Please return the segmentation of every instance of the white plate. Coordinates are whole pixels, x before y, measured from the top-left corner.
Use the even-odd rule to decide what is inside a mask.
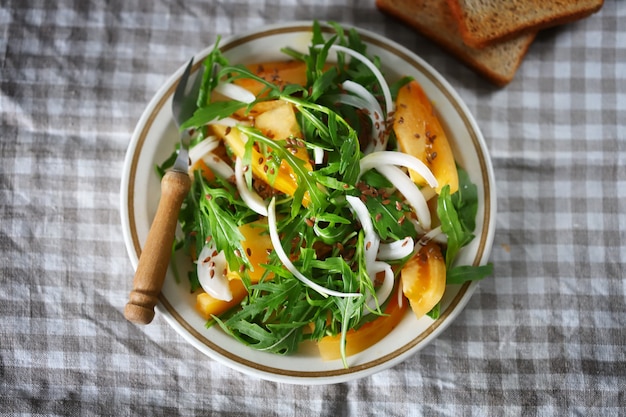
[[[291,383],[308,384],[338,383],[363,377],[393,366],[408,358],[440,334],[459,314],[475,290],[475,283],[458,286],[448,286],[443,300],[441,317],[434,321],[428,317],[418,320],[409,312],[400,324],[384,339],[367,350],[348,358],[349,368],[345,369],[340,361],[322,361],[312,346],[305,346],[298,354],[285,357],[253,350],[235,341],[216,327],[206,329],[204,320],[194,311],[195,297],[189,294],[188,282],[177,283],[169,270],[157,309],[172,327],[194,346],[210,357],[244,373],[269,380]],[[476,239],[460,253],[459,263],[479,265],[487,262],[493,241],[496,213],[495,186],[492,167],[483,137],[474,119],[458,95],[442,77],[423,60],[405,48],[372,32],[359,30],[363,40],[368,46],[368,54],[380,57],[384,73],[391,80],[407,75],[412,76],[419,82],[436,107],[459,162],[468,172],[473,182],[478,185],[479,205],[475,233]],[[125,242],[131,261],[135,268],[156,209],[160,193],[160,183],[153,167],[169,156],[178,137],[171,115],[171,99],[177,81],[183,70],[182,65],[152,99],[137,125],[126,155],[121,186],[121,215]],[[280,59],[286,57],[279,52],[281,47],[289,46],[305,52],[310,41],[311,21],[268,26],[221,41],[222,52],[233,63],[253,63]],[[209,47],[195,56],[195,71],[213,47]],[[189,263],[182,256],[172,262]]]

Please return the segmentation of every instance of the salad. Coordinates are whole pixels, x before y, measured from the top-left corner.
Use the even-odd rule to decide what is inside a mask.
[[[458,266],[453,263],[459,250],[472,240],[478,202],[476,189],[463,169],[457,165],[445,133],[430,102],[417,81],[409,77],[387,81],[377,57],[371,57],[357,32],[332,23],[325,30],[315,21],[309,50],[304,54],[285,45],[283,61],[233,65],[220,51],[218,41],[203,63],[205,68],[195,114],[180,127],[194,131],[189,155],[192,186],[178,217],[182,230],[173,247],[188,254],[195,266],[188,275],[191,290],[196,296],[196,309],[207,321],[207,326],[217,325],[234,338],[255,349],[284,355],[294,353],[305,340],[316,343],[324,359],[341,359],[347,367],[347,357],[376,343],[391,331],[410,309],[419,318],[426,315],[437,319],[446,284],[459,284],[492,274],[492,266]],[[177,149],[157,170],[162,175],[174,163]]]

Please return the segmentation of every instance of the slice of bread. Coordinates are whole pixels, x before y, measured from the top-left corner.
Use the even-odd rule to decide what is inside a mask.
[[[450,8],[458,23],[461,34],[465,43],[472,47],[481,48],[516,37],[527,31],[534,31],[574,21],[586,17],[599,10],[603,4],[603,0],[447,0]]]
[[[477,49],[469,47],[465,44],[459,32],[457,23],[449,8],[446,0],[376,0],[377,7],[382,11],[404,22],[448,51],[476,71],[498,86],[504,86],[512,80],[528,49],[535,37],[536,33],[525,34],[516,38],[482,49]]]

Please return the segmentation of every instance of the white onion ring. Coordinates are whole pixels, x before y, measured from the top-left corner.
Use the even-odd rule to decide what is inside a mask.
[[[340,45],[331,45],[329,50],[333,50],[336,52],[343,52],[360,61],[366,65],[374,75],[379,83],[385,100],[385,105],[387,114],[393,111],[393,102],[389,87],[384,77],[378,68],[374,65],[372,61],[362,54],[351,49]],[[323,48],[324,45],[316,45],[316,48]]]
[[[370,310],[376,310],[376,308],[384,303],[389,297],[394,287],[394,275],[390,265],[384,262],[376,261],[373,265],[373,272],[375,277],[380,272],[385,272],[385,277],[382,284],[376,292],[377,304],[375,299],[371,296],[368,298],[367,305],[369,308],[363,310],[363,315],[369,314]]]
[[[431,215],[426,201],[423,195],[415,184],[402,170],[395,166],[391,165],[380,165],[375,168],[394,185],[412,207],[416,214],[421,226],[426,230],[430,229],[431,221]]]
[[[255,95],[246,89],[238,85],[230,83],[222,82],[215,87],[213,91],[221,94],[224,96],[234,100],[249,104],[255,101],[256,99]]]
[[[339,94],[335,96],[332,96],[337,98],[337,102],[359,109],[363,109],[364,108],[370,110],[368,102],[362,98],[354,95],[346,94]]]
[[[415,246],[414,242],[412,238],[407,236],[406,238],[389,243],[380,243],[377,259],[380,260],[394,260],[401,259],[409,255],[413,252]]]
[[[250,126],[250,123],[246,121],[241,121],[231,117],[225,117],[223,118],[216,118],[206,123],[206,125],[220,125],[228,127],[235,127],[238,125]]]
[[[279,258],[286,268],[298,279],[305,284],[325,297],[331,296],[342,297],[359,297],[363,295],[359,293],[344,293],[328,289],[310,280],[299,271],[297,269],[290,260],[288,256],[284,251],[278,234],[275,207],[275,197],[273,197],[268,208],[268,227],[272,244]]]
[[[373,168],[377,168],[382,165],[396,165],[405,167],[413,170],[423,177],[431,188],[437,188],[438,182],[428,167],[418,158],[402,152],[394,151],[382,151],[371,153],[363,157],[360,161],[360,172],[359,177],[365,172]]]
[[[419,243],[423,245],[427,243],[432,240],[439,243],[447,244],[447,236],[442,230],[441,226],[437,226],[439,227],[434,228],[420,238]]]
[[[373,95],[364,87],[362,85],[349,80],[345,80],[342,85],[343,89],[356,95],[364,100],[367,104],[368,115],[371,121],[373,129],[373,141],[367,146],[366,153],[381,151],[385,149],[387,145],[386,135],[384,134],[386,129],[386,124],[383,118],[383,113],[379,103]]]
[[[226,258],[223,251],[217,252],[215,244],[213,240],[205,245],[199,254],[196,267],[199,282],[204,291],[214,298],[225,301],[232,301],[232,293],[229,286],[229,282],[223,271],[227,268]]]
[[[380,243],[380,238],[375,232],[369,211],[364,203],[358,197],[346,195],[346,200],[350,205],[362,226],[364,233],[364,249],[367,273],[369,277],[373,280],[375,276],[373,272],[373,266],[377,256]]]
[[[314,159],[314,163],[317,165],[322,164],[324,161],[325,152],[323,148],[319,147],[314,147],[313,150]]]
[[[230,165],[229,165],[223,160],[212,152],[208,152],[210,153],[205,154],[202,159],[204,162],[214,173],[223,178],[229,178],[233,176],[234,172]]]
[[[190,166],[192,166],[204,156],[215,149],[219,146],[220,142],[215,136],[208,136],[203,140],[198,143],[193,147],[189,151]]]
[[[263,216],[267,217],[268,213],[267,208],[264,201],[255,191],[248,188],[245,178],[241,158],[237,157],[235,161],[235,176],[237,189],[242,199],[250,209]]]

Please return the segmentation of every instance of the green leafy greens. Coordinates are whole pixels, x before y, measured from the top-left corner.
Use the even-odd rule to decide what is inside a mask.
[[[315,22],[308,54],[286,47],[283,53],[306,66],[306,85],[287,84],[279,87],[242,65],[231,65],[219,50],[219,39],[203,63],[205,69],[196,113],[182,125],[183,129],[193,128],[197,133],[194,144],[210,136],[208,125],[238,112],[251,113],[255,105],[270,100],[280,100],[294,107],[302,138],[295,138],[312,154],[323,153],[323,160],[303,160],[293,152],[293,138],[273,138],[244,120],[235,126],[245,141],[243,157],[245,187],[252,192],[258,192],[264,199],[275,198],[276,224],[282,250],[297,271],[323,289],[357,296],[329,296],[313,289],[293,274],[274,249],[267,255],[263,278],[255,283],[249,278],[249,271],[254,268],[242,242],[246,239],[239,228],[258,219],[260,215],[242,201],[236,179],[202,175],[202,170],[194,170],[192,189],[183,204],[179,218],[184,237],[175,241],[175,248],[194,254],[210,241],[225,255],[229,270],[239,273],[248,293],[239,306],[209,320],[207,326],[217,324],[236,340],[259,350],[285,355],[295,352],[303,340],[317,341],[328,335],[340,335],[342,359],[347,367],[345,345],[348,331],[384,315],[385,299],[379,299],[380,283],[375,280],[366,253],[371,242],[345,196],[357,196],[363,201],[372,221],[373,231],[383,244],[420,237],[410,218],[411,210],[389,180],[374,169],[361,174],[359,162],[373,129],[367,110],[349,105],[338,105],[345,94],[341,84],[349,80],[361,84],[380,104],[381,88],[375,75],[365,63],[337,51],[336,65],[329,65],[329,51],[333,45],[342,45],[367,57],[367,48],[355,30],[344,31],[339,25],[331,22],[332,34]],[[452,266],[458,252],[473,239],[478,198],[476,189],[466,172],[459,168],[460,188],[453,196],[445,186],[437,200],[437,213],[448,242],[445,251],[448,284],[454,284],[479,279],[492,273],[491,266]],[[213,91],[221,82],[234,83],[244,78],[260,83],[262,89],[253,103],[229,99],[213,100]],[[271,189],[283,167],[289,167],[296,190],[290,196]],[[264,159],[268,184],[260,186],[251,169],[253,151],[258,151]],[[188,273],[192,292],[202,287],[196,270]],[[235,157],[233,149],[223,145],[221,158],[232,165]],[[406,255],[389,261],[396,274],[411,255]],[[404,77],[389,86],[393,96],[411,79]],[[161,176],[174,162],[176,151],[156,170]],[[380,65],[378,57],[368,57],[378,69]],[[439,313],[438,304],[429,314],[435,318]],[[391,131],[388,146],[396,146]]]

